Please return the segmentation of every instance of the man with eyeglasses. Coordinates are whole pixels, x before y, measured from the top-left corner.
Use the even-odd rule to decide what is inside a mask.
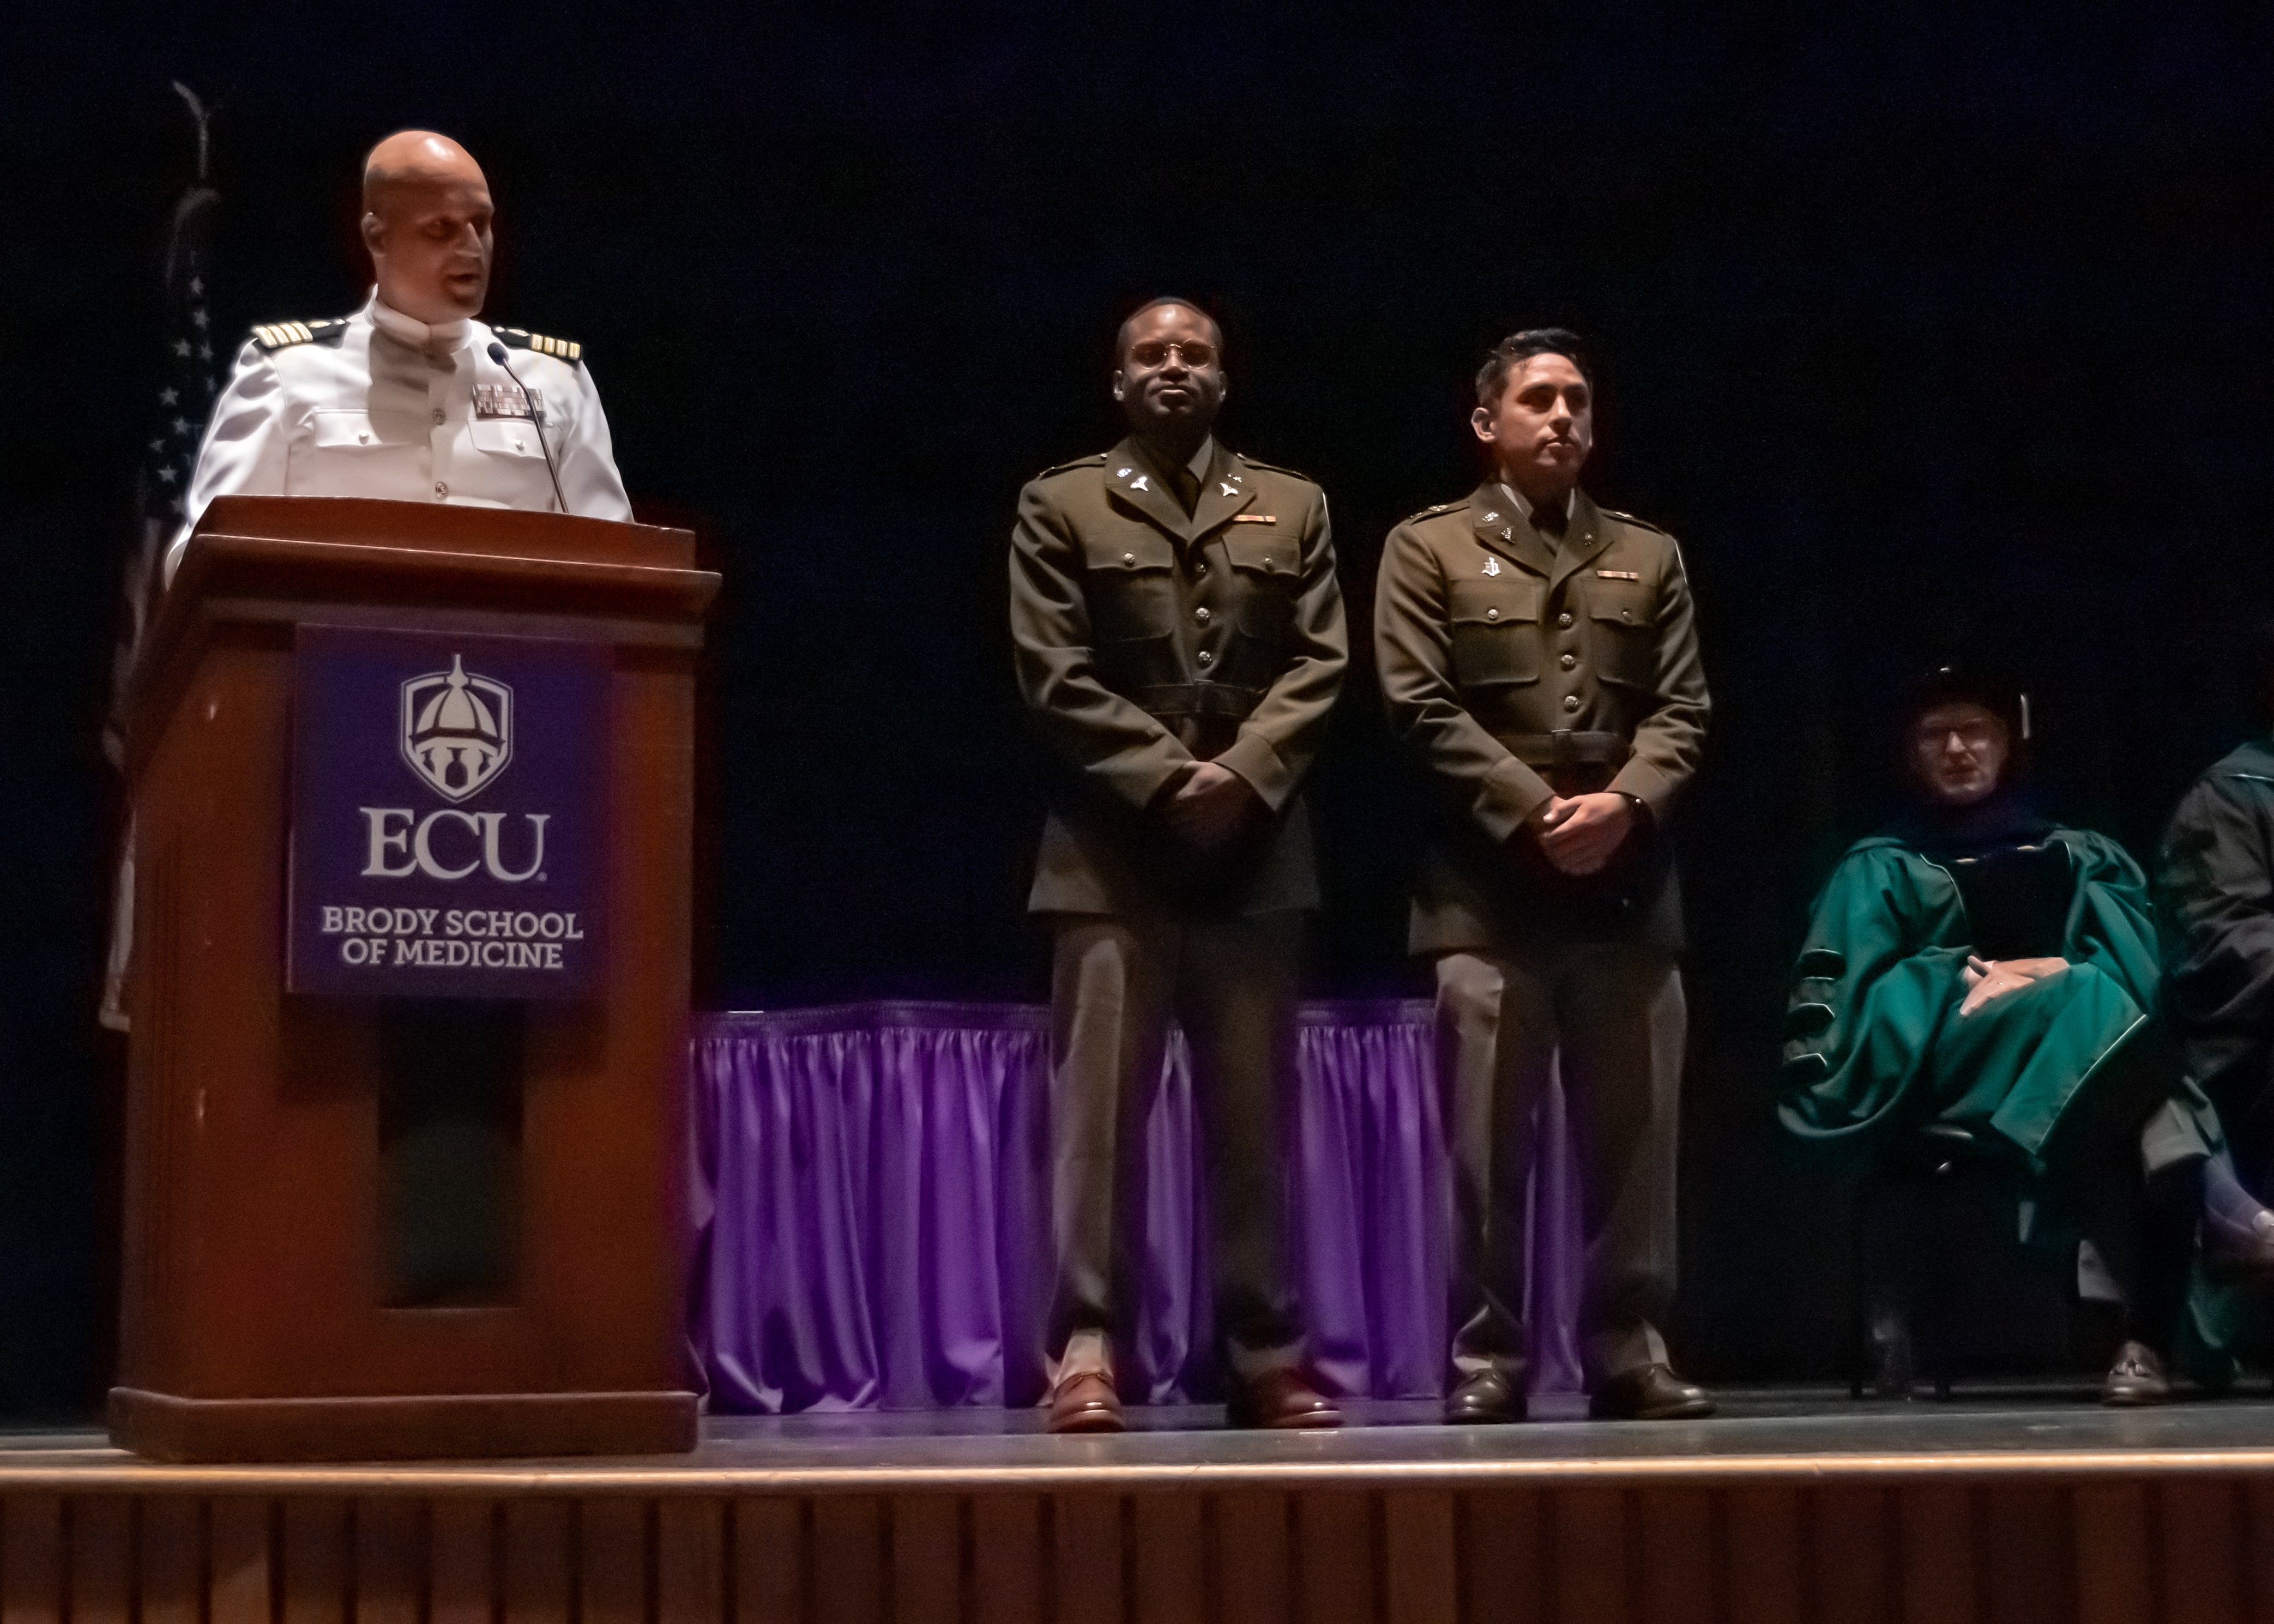
[[[2198,1226],[2209,1261],[2245,1273],[2274,1269],[2274,1221],[2236,1181],[2214,1112],[2157,1015],[2161,980],[2155,918],[2142,871],[2112,838],[2044,817],[2025,788],[2029,705],[2012,685],[1955,665],[1937,668],[1909,696],[1900,739],[1911,798],[1886,829],[1850,846],[1815,900],[1788,1008],[1779,1112],[1787,1129],[1829,1151],[1868,1153],[1882,1175],[1958,1158],[2002,1164],[2028,1183],[2042,1213],[2032,1234],[2089,1241],[2097,1268],[2080,1267],[2079,1289],[2112,1301],[2121,1327],[2101,1397],[2118,1407],[2165,1402]],[[1867,1350],[1881,1393],[1908,1397],[1912,1376],[1909,1301],[1931,1266],[1889,1178],[1866,1184]]]
[[[1054,928],[1051,1094],[1056,1286],[1050,1327],[1051,1431],[1112,1432],[1124,1425],[1114,1350],[1133,1335],[1144,1279],[1146,1126],[1173,1017],[1186,1033],[1204,1145],[1216,1335],[1231,1380],[1233,1424],[1274,1427],[1335,1426],[1341,1417],[1306,1374],[1300,1315],[1284,1229],[1282,1124],[1292,1099],[1299,919],[1321,901],[1300,789],[1341,685],[1348,644],[1322,492],[1306,478],[1231,452],[1212,433],[1226,390],[1217,324],[1188,301],[1160,298],[1135,312],[1120,327],[1111,387],[1131,432],[1111,453],[1051,468],[1022,490],[1009,561],[1016,673],[1027,705],[1064,767],[1028,905]]]
[[[1525,1417],[1529,1363],[1525,1308],[1529,1238],[1526,1189],[1534,1111],[1551,1075],[1560,1075],[1581,1133],[1585,1258],[1580,1346],[1595,1410],[1608,1418],[1678,1419],[1712,1413],[1708,1395],[1674,1374],[1660,1327],[1672,1302],[1675,1245],[1675,1167],[1685,1025],[1679,896],[1660,828],[1698,762],[1709,707],[1686,574],[1675,540],[1649,523],[1599,508],[1577,483],[1593,444],[1593,382],[1576,335],[1553,327],[1517,333],[1494,348],[1480,372],[1471,426],[1492,468],[1469,497],[1416,514],[1392,530],[1381,563],[1376,606],[1377,665],[1394,728],[1419,751],[1445,793],[1440,828],[1416,886],[1409,946],[1438,961],[1441,1031],[1474,1029],[1479,999],[1497,996],[1492,1064],[1448,1064],[1446,1119],[1455,1166],[1458,1249],[1447,1420],[1499,1424]]]

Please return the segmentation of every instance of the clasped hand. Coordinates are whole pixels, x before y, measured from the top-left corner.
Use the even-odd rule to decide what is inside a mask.
[[[1211,761],[1197,763],[1168,796],[1163,811],[1172,831],[1184,840],[1204,850],[1222,846],[1236,834],[1257,796],[1246,780],[1231,770]]]
[[[2068,967],[2068,961],[2057,956],[1992,961],[1969,954],[1961,979],[1969,990],[1959,1009],[1961,1018],[1969,1016],[1995,1000]]]
[[[1600,873],[1630,832],[1636,814],[1631,802],[1623,794],[1606,791],[1569,798],[1553,797],[1532,815],[1530,823],[1545,854],[1558,870],[1577,878]]]

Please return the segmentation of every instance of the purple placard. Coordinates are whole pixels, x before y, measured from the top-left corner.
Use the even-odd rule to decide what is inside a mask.
[[[573,999],[596,991],[602,958],[610,654],[604,644],[528,638],[398,633],[304,625],[297,630],[287,989],[294,993],[520,999]]]

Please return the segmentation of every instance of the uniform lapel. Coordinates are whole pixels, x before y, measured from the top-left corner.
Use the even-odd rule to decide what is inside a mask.
[[[1143,514],[1180,544],[1191,540],[1191,523],[1173,492],[1162,488],[1162,478],[1131,436],[1118,444],[1109,455],[1103,473],[1108,492]]]
[[[1549,575],[1554,567],[1555,555],[1494,482],[1486,482],[1473,492],[1468,504],[1472,529],[1480,545],[1540,575]]]
[[[1574,573],[1597,556],[1608,544],[1608,534],[1599,510],[1584,491],[1577,492],[1568,523],[1564,545],[1556,553],[1551,581],[1551,591],[1559,587]]]
[[[1232,515],[1246,508],[1255,499],[1255,493],[1239,460],[1218,440],[1213,444],[1210,462],[1202,480],[1193,521],[1192,536],[1197,539],[1228,523]]]

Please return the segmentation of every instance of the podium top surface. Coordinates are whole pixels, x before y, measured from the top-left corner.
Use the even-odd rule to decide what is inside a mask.
[[[200,519],[190,544],[194,550],[200,538],[223,537],[542,559],[564,562],[632,565],[653,568],[691,569],[696,563],[695,537],[687,530],[518,509],[354,498],[231,495],[215,499]]]

